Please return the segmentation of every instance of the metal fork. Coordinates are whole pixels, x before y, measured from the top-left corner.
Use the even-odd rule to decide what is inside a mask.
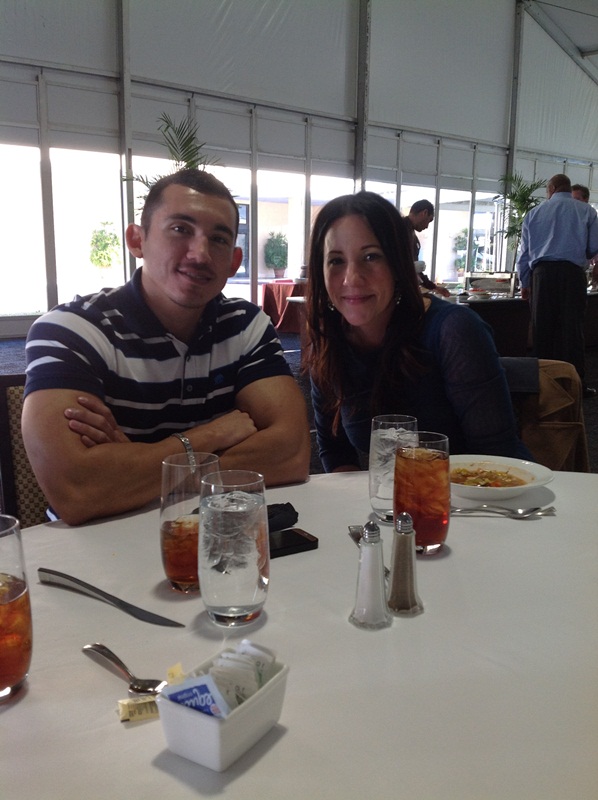
[[[482,515],[487,513],[501,515],[511,519],[529,519],[538,518],[544,516],[553,516],[557,513],[555,507],[551,506],[545,508],[535,507],[524,509],[512,509],[500,506],[496,506],[485,504],[476,507],[462,508],[451,507],[451,514],[458,515]]]

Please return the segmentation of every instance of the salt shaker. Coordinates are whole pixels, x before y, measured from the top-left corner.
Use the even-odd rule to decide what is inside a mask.
[[[386,599],[382,542],[378,525],[374,521],[369,521],[364,525],[360,546],[359,566],[355,606],[348,620],[357,627],[372,630],[376,630],[390,626],[392,622],[392,618],[388,610]]]
[[[404,616],[413,616],[423,612],[424,608],[417,591],[416,580],[415,533],[411,516],[405,511],[396,516],[393,544],[392,561],[389,588],[388,607],[393,614]]]

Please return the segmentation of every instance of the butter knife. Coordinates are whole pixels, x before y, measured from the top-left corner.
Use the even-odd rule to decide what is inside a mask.
[[[131,604],[73,576],[47,568],[38,568],[38,575],[41,583],[55,585],[74,590],[94,598],[99,599],[113,605],[140,620],[159,625],[174,627],[185,627],[184,624],[169,619]]]

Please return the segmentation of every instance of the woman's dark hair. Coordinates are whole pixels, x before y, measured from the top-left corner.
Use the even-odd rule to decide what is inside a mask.
[[[419,375],[423,369],[418,359],[418,339],[424,312],[424,305],[414,264],[409,230],[397,208],[378,194],[363,191],[356,194],[337,197],[322,207],[315,220],[311,235],[306,302],[306,313],[308,340],[306,363],[312,378],[326,399],[326,410],[334,412],[334,431],[338,429],[341,405],[347,394],[348,376],[342,373],[347,345],[342,315],[330,306],[324,279],[324,245],[327,232],[336,221],[348,215],[358,215],[366,221],[378,240],[394,277],[398,302],[389,324],[380,359],[377,379],[372,389],[372,414],[383,413],[384,401],[393,396],[393,404],[399,400],[402,379]]]

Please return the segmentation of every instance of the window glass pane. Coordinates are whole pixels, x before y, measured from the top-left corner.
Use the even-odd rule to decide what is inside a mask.
[[[501,213],[502,203],[494,198],[498,195],[491,193],[477,192],[475,198],[474,227],[474,240],[473,244],[479,248],[478,255],[475,262],[472,261],[472,269],[480,269],[486,271],[505,271],[508,245],[504,237],[498,230],[501,226]]]
[[[438,228],[437,250],[435,268],[435,281],[456,281],[460,280],[459,267],[460,262],[457,247],[460,243],[460,238],[469,226],[471,192],[447,189],[440,189],[440,205],[435,222]]]
[[[280,277],[294,279],[299,277],[304,256],[305,174],[258,170],[257,176],[258,194],[258,273],[260,280],[270,280]],[[273,269],[277,264],[266,264],[266,244],[272,235],[281,234],[287,241],[287,264],[283,273]],[[281,264],[285,261],[283,255]]]
[[[354,193],[355,189],[355,184],[353,179],[316,175],[311,176],[311,210],[310,217],[312,226],[318,211],[324,204],[330,200],[340,196]]]
[[[393,204],[396,205],[397,195],[397,188],[396,184],[369,180],[365,184],[366,190],[379,194]]]
[[[47,302],[40,172],[40,153],[38,148],[20,146],[0,145],[0,169],[3,180],[3,190],[0,194],[0,217],[3,221],[0,247],[0,315],[37,314],[47,310]]]
[[[67,302],[77,295],[89,294],[101,288],[122,285],[124,278],[122,239],[120,157],[116,154],[69,150],[52,148],[50,152],[52,174],[58,294],[58,302]]]

